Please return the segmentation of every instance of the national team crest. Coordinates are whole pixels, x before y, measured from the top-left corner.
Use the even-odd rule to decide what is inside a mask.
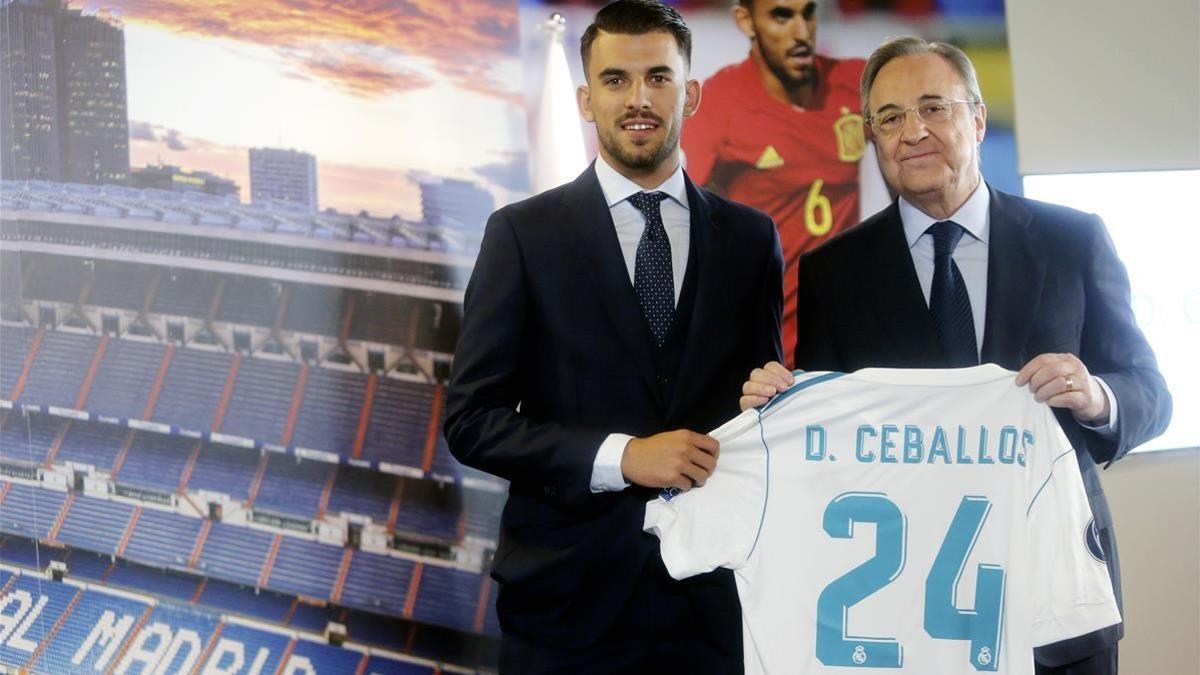
[[[861,115],[851,113],[844,105],[841,109],[841,115],[834,124],[834,130],[838,146],[839,160],[846,162],[855,162],[862,158],[865,151],[865,135],[863,125],[863,119]]]
[[[1085,529],[1084,537],[1086,546],[1090,554],[1100,563],[1106,564],[1105,556],[1101,544],[1098,530],[1094,518],[1092,518]]]

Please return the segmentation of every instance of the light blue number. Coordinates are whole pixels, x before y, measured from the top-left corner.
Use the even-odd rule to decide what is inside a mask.
[[[846,493],[835,498],[825,509],[823,523],[825,531],[833,538],[852,539],[854,523],[874,523],[876,527],[876,552],[873,557],[828,585],[818,598],[816,656],[826,666],[900,668],[903,661],[902,648],[896,639],[888,637],[861,637],[846,635],[848,609],[896,579],[903,567],[905,558],[906,522],[898,507],[884,495],[876,493]]]
[[[934,638],[971,641],[970,660],[977,671],[996,671],[998,666],[998,646],[1001,637],[1005,575],[1003,567],[979,563],[976,575],[974,610],[959,609],[955,604],[956,590],[968,557],[975,544],[991,507],[987,498],[969,496],[962,499],[926,580],[924,625],[927,633]]]

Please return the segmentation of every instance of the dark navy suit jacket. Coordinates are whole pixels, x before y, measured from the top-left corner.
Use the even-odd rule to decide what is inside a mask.
[[[741,385],[750,369],[780,357],[782,257],[774,223],[766,215],[686,183],[691,219],[689,264],[681,300],[693,297],[688,331],[673,382],[656,369],[655,354],[594,168],[589,168],[573,182],[496,211],[490,218],[464,302],[464,315],[449,388],[445,432],[451,451],[461,462],[511,481],[492,573],[501,584],[498,613],[503,631],[556,647],[584,647],[601,639],[630,598],[634,584],[650,556],[658,554],[658,540],[642,531],[645,503],[657,493],[634,486],[623,491],[592,494],[590,482],[596,451],[610,432],[644,436],[679,428],[705,433],[737,414]],[[695,605],[716,638],[740,649],[740,615],[731,575],[725,570],[687,582]]]
[[[1110,510],[1100,483],[1098,465],[1113,462],[1135,446],[1163,432],[1171,416],[1171,400],[1152,351],[1133,318],[1127,274],[1100,219],[1094,215],[1010,195],[991,188],[987,299],[981,361],[1017,371],[1035,356],[1046,352],[1073,353],[1110,386],[1118,402],[1118,433],[1109,439],[1078,424],[1069,412],[1058,408],[1055,413],[1074,447],[1095,520],[1097,533],[1120,605],[1120,575]],[[920,287],[902,227],[898,204],[894,204],[802,257],[799,265],[798,336],[794,361],[799,369],[848,371],[869,367],[943,368],[946,360]],[[1038,662],[1053,666],[1078,660],[1114,644],[1122,636],[1124,624],[1035,650]]]

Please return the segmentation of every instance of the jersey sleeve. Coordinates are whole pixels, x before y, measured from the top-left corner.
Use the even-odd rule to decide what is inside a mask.
[[[738,569],[747,561],[759,531],[766,499],[767,459],[759,431],[758,410],[747,410],[711,434],[721,443],[717,468],[704,486],[671,497],[661,496],[647,504],[643,530],[659,537],[663,564],[674,579],[682,579],[723,567]]]
[[[1028,523],[1033,549],[1032,597],[1034,613],[1031,642],[1036,647],[1068,639],[1119,623],[1121,619],[1112,590],[1112,586],[1096,535],[1091,512],[1074,452],[1050,412],[1046,409],[1047,427],[1051,432],[1046,481],[1034,496],[1028,510]]]

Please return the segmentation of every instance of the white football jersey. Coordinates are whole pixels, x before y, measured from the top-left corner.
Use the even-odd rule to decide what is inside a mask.
[[[1120,619],[1106,567],[1095,544],[1091,513],[1072,448],[1050,410],[1014,381],[1014,373],[990,364],[955,370],[866,369],[853,373],[799,373],[795,384],[759,410],[748,410],[712,433],[721,443],[718,467],[704,487],[648,503],[644,529],[659,536],[666,569],[678,580],[723,566],[733,569],[742,606],[747,673],[852,673],[855,667],[924,675],[983,672],[1033,674],[1033,648],[1119,623]]]

